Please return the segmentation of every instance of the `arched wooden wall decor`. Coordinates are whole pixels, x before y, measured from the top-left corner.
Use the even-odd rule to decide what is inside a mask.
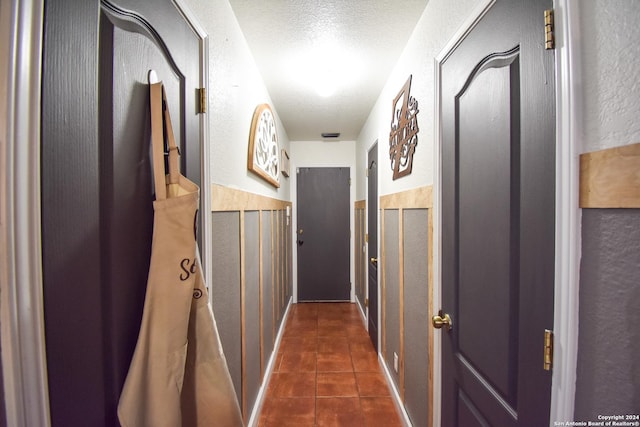
[[[248,169],[256,174],[277,188],[281,185],[279,183],[280,163],[280,151],[278,142],[276,126],[273,114],[269,104],[261,104],[256,107],[253,115],[249,140],[248,165]]]
[[[418,101],[410,95],[412,76],[411,74],[394,100],[392,106],[392,113],[391,128],[389,142],[389,154],[391,161],[391,168],[393,171],[393,181],[411,173],[413,157],[418,141],[418,132],[419,130],[417,121],[418,107]]]

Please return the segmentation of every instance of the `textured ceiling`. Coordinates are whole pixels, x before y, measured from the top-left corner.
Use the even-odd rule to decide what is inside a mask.
[[[290,141],[322,140],[322,132],[341,132],[340,140],[355,140],[364,124],[390,73],[397,61],[428,1],[423,0],[229,0],[271,97],[273,105],[283,123]],[[307,80],[314,78],[325,79],[335,74],[335,92],[329,96],[320,96]]]

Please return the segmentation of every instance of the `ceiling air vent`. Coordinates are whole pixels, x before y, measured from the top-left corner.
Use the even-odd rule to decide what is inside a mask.
[[[325,132],[320,135],[324,138],[337,138],[341,135],[340,134],[339,132]]]

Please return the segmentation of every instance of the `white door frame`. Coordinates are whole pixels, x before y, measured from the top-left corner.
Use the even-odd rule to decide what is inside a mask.
[[[552,380],[550,421],[573,419],[575,394],[578,329],[578,303],[581,213],[578,207],[578,188],[580,125],[582,107],[579,89],[576,82],[580,81],[579,32],[579,0],[554,0],[556,46],[555,53],[556,99],[556,201],[554,321],[554,364]],[[441,160],[442,134],[441,111],[441,64],[468,34],[493,5],[496,0],[482,0],[434,61],[435,91],[435,132],[434,157],[435,161],[434,194],[434,285],[433,313],[441,307],[441,222],[442,218],[441,195]],[[441,334],[434,334],[434,390],[440,390],[442,381]],[[434,393],[433,426],[441,426],[441,393]]]
[[[0,108],[0,169],[3,175],[0,181],[0,195],[2,199],[0,215],[0,244],[2,248],[0,262],[0,317],[4,397],[7,425],[16,426],[50,426],[44,333],[44,319],[42,285],[40,191],[40,127],[42,42],[44,1],[15,0],[1,3],[0,18],[0,53],[10,61],[0,72],[0,95],[7,103]]]

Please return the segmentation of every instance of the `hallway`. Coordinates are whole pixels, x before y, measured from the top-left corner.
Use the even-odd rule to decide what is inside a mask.
[[[388,427],[403,426],[383,372],[356,305],[351,303],[300,303],[291,306],[274,368],[264,400],[258,427],[305,426],[383,426]]]

